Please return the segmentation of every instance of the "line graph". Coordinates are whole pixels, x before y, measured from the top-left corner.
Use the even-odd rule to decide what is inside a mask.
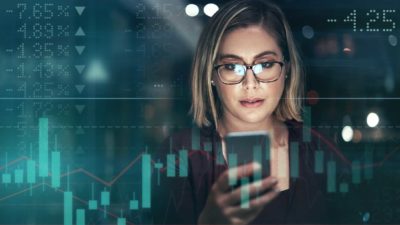
[[[104,185],[110,187],[122,176],[132,167],[136,164],[138,160],[140,160],[142,153],[130,162],[115,176],[109,181],[107,181],[97,176],[91,172],[83,168],[77,168],[73,170],[68,173],[61,174],[61,177],[65,177],[69,175],[77,174],[78,173],[82,173]],[[339,157],[344,162],[349,166],[351,166],[351,161],[344,156],[338,148],[319,133],[312,129],[312,133],[320,138],[329,146],[331,150],[335,152]],[[360,166],[360,168],[366,168],[383,166],[386,161],[400,149],[400,146],[398,146],[385,156],[381,161],[372,163],[373,164],[368,164]],[[0,171],[5,169],[5,167],[9,167],[18,163],[24,161],[31,159],[31,158],[26,156],[22,156],[18,158],[11,161],[7,164],[0,167]],[[206,155],[212,157],[207,151],[200,151],[197,150],[193,151],[189,151],[189,158],[194,154],[201,154]],[[161,172],[166,172],[167,168],[166,166],[160,169]],[[180,160],[176,160],[175,163],[178,164]],[[156,163],[153,159],[152,164]],[[216,158],[211,158],[212,160],[216,160]],[[35,166],[38,167],[37,163]],[[48,174],[51,176],[51,173]]]
[[[46,183],[39,183],[29,188],[24,189],[6,197],[0,198],[0,201],[3,201],[9,198],[17,196],[27,192],[31,190],[31,189],[35,189],[39,188],[44,185],[45,186],[46,186],[49,188],[53,189],[53,188],[50,184]],[[101,208],[98,208],[98,210],[105,213],[110,216],[114,218],[118,218],[118,216],[112,213]],[[73,199],[85,205],[88,205],[87,200],[84,200],[78,197],[73,195]],[[55,191],[62,193],[64,193],[64,190],[60,188],[56,188]],[[128,221],[127,220],[127,224],[134,225],[134,224]]]
[[[114,185],[137,164],[144,160],[144,155],[146,156],[150,166],[146,167],[142,167],[142,202],[142,208],[151,208],[150,202],[151,196],[151,174],[154,168],[157,172],[167,174],[168,164],[164,165],[155,159],[151,158],[151,155],[146,152],[139,153],[134,159],[130,161],[119,171],[109,179],[104,179],[85,168],[79,167],[60,174],[58,179],[63,179],[67,178],[69,183],[70,177],[74,175],[83,175],[102,185],[110,188]],[[400,145],[396,147],[383,157],[380,161],[368,163],[353,162],[346,157],[339,148],[328,139],[314,129],[310,129],[312,136],[317,138],[322,141],[329,151],[335,154],[344,164],[353,169],[361,169],[381,167],[400,149]],[[56,187],[48,181],[45,181],[44,179],[53,179],[55,175],[49,170],[43,177],[43,181],[32,184],[28,187],[0,197],[0,203],[40,188],[47,188],[62,193],[66,196],[70,195],[73,200],[82,204],[90,210],[94,209],[90,207],[90,201],[66,191],[62,188]],[[180,177],[187,177],[188,165],[191,164],[184,160],[189,159],[198,154],[204,155],[211,160],[216,160],[209,150],[205,149],[190,149],[179,151],[178,157],[173,157],[174,167],[179,169]],[[6,163],[0,167],[0,172],[13,168],[30,161],[34,163],[34,168],[39,171],[41,167],[40,161],[34,161],[34,158],[23,155]],[[118,219],[122,218],[103,207],[97,207],[95,208],[111,218]],[[333,167],[331,161],[328,165],[328,176],[336,176],[336,166]],[[331,188],[336,184],[336,179],[328,179],[330,183],[328,192],[336,192],[336,188]],[[48,135],[42,135],[38,142],[44,142],[39,146],[48,145]],[[145,170],[149,173],[147,177],[143,176]],[[82,209],[78,209],[80,214],[85,213]],[[133,221],[126,221],[127,224],[133,224]],[[194,143],[195,146],[200,147],[200,143]],[[200,141],[197,136],[192,140]],[[345,184],[340,184],[342,191]],[[37,128],[47,130],[43,126]],[[203,146],[209,148],[209,145],[204,144]],[[103,206],[110,206],[109,202]],[[72,211],[69,216],[72,218]],[[49,123],[44,123],[47,127]],[[358,175],[359,171],[355,170]],[[137,202],[137,199],[132,199]]]

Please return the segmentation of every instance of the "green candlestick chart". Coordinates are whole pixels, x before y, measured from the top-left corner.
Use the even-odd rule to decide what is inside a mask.
[[[51,134],[49,127],[52,122],[49,118],[43,117],[38,119],[37,127],[38,131],[37,144],[31,142],[29,152],[29,157],[23,156],[16,159],[10,159],[10,154],[5,151],[4,164],[1,168],[1,189],[0,203],[5,202],[22,193],[28,193],[22,197],[26,200],[37,196],[41,199],[48,193],[58,192],[63,196],[54,199],[62,204],[62,219],[58,218],[58,222],[65,225],[80,224],[90,224],[92,212],[98,211],[103,219],[120,225],[127,224],[132,224],[129,217],[129,213],[152,208],[153,185],[161,186],[165,185],[162,181],[166,179],[186,179],[189,175],[190,158],[192,154],[197,154],[201,151],[206,155],[211,153],[211,148],[215,147],[217,151],[221,149],[219,145],[214,146],[209,142],[200,143],[199,131],[192,132],[192,144],[187,150],[184,146],[174,154],[171,150],[162,158],[158,158],[147,150],[138,155],[110,181],[103,180],[83,168],[72,168],[69,161],[65,159],[58,140],[62,138],[59,134]],[[363,150],[360,158],[350,161],[339,154],[338,149],[326,151],[319,142],[317,148],[310,158],[314,166],[310,169],[316,173],[326,177],[326,193],[332,195],[338,193],[342,195],[351,195],[353,189],[357,190],[363,182],[370,182],[374,176],[374,149],[369,145]],[[112,194],[116,186],[115,182],[138,163],[136,176],[129,178],[138,180],[139,186],[129,188],[129,195],[125,198],[125,202],[113,202]],[[299,151],[300,145],[311,142],[308,136],[312,136],[312,129],[304,129],[303,132],[311,132],[303,137],[307,139],[303,143],[295,142],[290,142],[290,179],[301,179],[300,174],[302,164],[299,160],[301,152]],[[259,146],[253,146],[251,153],[255,161],[261,162],[265,160],[269,162],[270,147],[264,150]],[[98,182],[82,182],[87,190],[83,197],[82,192],[77,186],[74,174],[80,172]],[[239,182],[244,186],[251,181],[247,178],[237,179],[237,172],[231,172],[229,176],[229,185],[234,186]],[[248,208],[250,199],[248,188],[242,188],[241,193],[241,208]],[[234,153],[228,153],[228,164],[231,168],[238,166],[238,156]],[[254,174],[255,181],[261,179],[261,172]],[[346,168],[345,172],[341,171],[344,164]],[[215,159],[218,165],[218,154]],[[38,146],[36,154],[34,146]],[[7,195],[4,195],[4,190],[7,190]],[[43,210],[42,215],[47,213]]]

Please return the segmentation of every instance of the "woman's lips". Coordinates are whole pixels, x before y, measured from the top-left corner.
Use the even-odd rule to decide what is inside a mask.
[[[246,99],[240,100],[240,104],[244,107],[250,108],[254,108],[258,107],[263,104],[264,100],[265,99],[260,99],[256,98],[258,99]]]

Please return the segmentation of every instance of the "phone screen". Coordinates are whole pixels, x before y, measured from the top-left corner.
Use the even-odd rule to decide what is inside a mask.
[[[245,164],[253,162],[257,162],[262,166],[261,170],[257,171],[250,176],[248,182],[253,182],[261,179],[265,177],[270,175],[270,141],[269,134],[265,131],[247,131],[245,132],[234,132],[228,133],[225,137],[225,142],[227,151],[229,168],[236,167]],[[240,186],[240,180],[235,179],[234,175],[229,177],[229,182],[231,186]]]

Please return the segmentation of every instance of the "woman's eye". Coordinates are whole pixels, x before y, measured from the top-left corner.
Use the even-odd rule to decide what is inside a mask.
[[[224,67],[225,69],[234,71],[236,67],[236,65],[234,64],[225,64]]]
[[[260,64],[263,66],[261,67],[266,68],[272,68],[274,64],[273,62],[264,62]]]

